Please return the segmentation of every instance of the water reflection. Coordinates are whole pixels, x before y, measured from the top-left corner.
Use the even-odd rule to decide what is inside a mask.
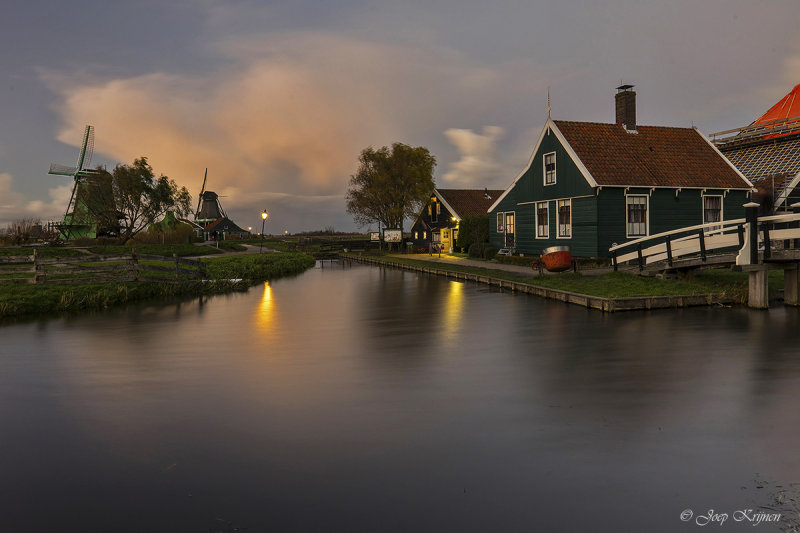
[[[462,313],[464,306],[464,283],[455,281],[450,281],[447,285],[447,290],[444,307],[442,311],[442,337],[448,341],[448,345],[452,346],[453,342],[457,341],[462,324],[461,323]]]
[[[10,530],[60,530],[68,523],[88,531],[153,530],[206,531],[228,523],[251,530],[441,531],[675,531],[683,508],[747,508],[766,503],[750,482],[758,471],[764,483],[800,483],[800,429],[792,422],[800,388],[797,310],[696,309],[608,315],[560,303],[414,273],[358,266],[311,270],[304,275],[253,287],[250,291],[170,306],[138,306],[105,314],[3,327],[0,348],[0,491],[5,496],[4,525]]]
[[[273,291],[268,281],[263,284],[263,291],[259,307],[256,314],[256,321],[257,331],[261,333],[268,333],[276,326],[274,325],[276,315],[275,310],[275,305],[273,299]]]

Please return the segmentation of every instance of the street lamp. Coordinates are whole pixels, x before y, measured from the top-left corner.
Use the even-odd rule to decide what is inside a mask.
[[[261,253],[263,248],[264,230],[264,224],[269,215],[267,211],[265,210],[261,212],[262,221],[261,242],[260,246],[259,253]]]

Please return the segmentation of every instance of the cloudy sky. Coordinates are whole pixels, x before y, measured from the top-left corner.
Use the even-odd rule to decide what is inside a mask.
[[[5,3],[0,12],[0,228],[21,217],[56,219],[63,215],[71,188],[70,178],[46,174],[51,162],[74,165],[85,124],[96,128],[94,163],[110,166],[146,155],[155,169],[187,187],[196,199],[206,167],[209,188],[223,195],[223,206],[238,224],[258,226],[260,210],[269,209],[272,232],[356,228],[344,207],[344,194],[362,148],[401,142],[428,147],[438,160],[435,179],[439,187],[506,188],[525,165],[546,116],[548,87],[555,119],[614,122],[613,89],[622,82],[636,84],[638,123],[652,125],[696,126],[706,134],[749,124],[800,82],[800,11],[796,0],[510,0],[340,1],[139,0],[135,2],[31,0]]]

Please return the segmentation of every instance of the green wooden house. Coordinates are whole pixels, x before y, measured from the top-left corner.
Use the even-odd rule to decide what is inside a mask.
[[[618,88],[616,99],[616,124],[553,120],[548,116],[527,166],[489,209],[490,240],[496,248],[512,248],[517,254],[538,255],[548,246],[569,245],[573,255],[581,257],[606,257],[612,245],[678,228],[743,217],[743,207],[754,187],[697,129],[653,126],[636,126],[635,93],[629,84]]]

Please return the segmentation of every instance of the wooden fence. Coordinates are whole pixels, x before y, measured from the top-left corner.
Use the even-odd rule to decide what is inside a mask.
[[[31,256],[0,256],[0,283],[32,283],[36,284],[53,283],[94,283],[120,281],[139,281],[182,282],[206,278],[206,266],[202,261],[186,259],[173,254],[172,258],[161,256],[137,254],[134,250],[131,254],[102,256],[94,255],[75,257],[41,257],[35,249]]]

